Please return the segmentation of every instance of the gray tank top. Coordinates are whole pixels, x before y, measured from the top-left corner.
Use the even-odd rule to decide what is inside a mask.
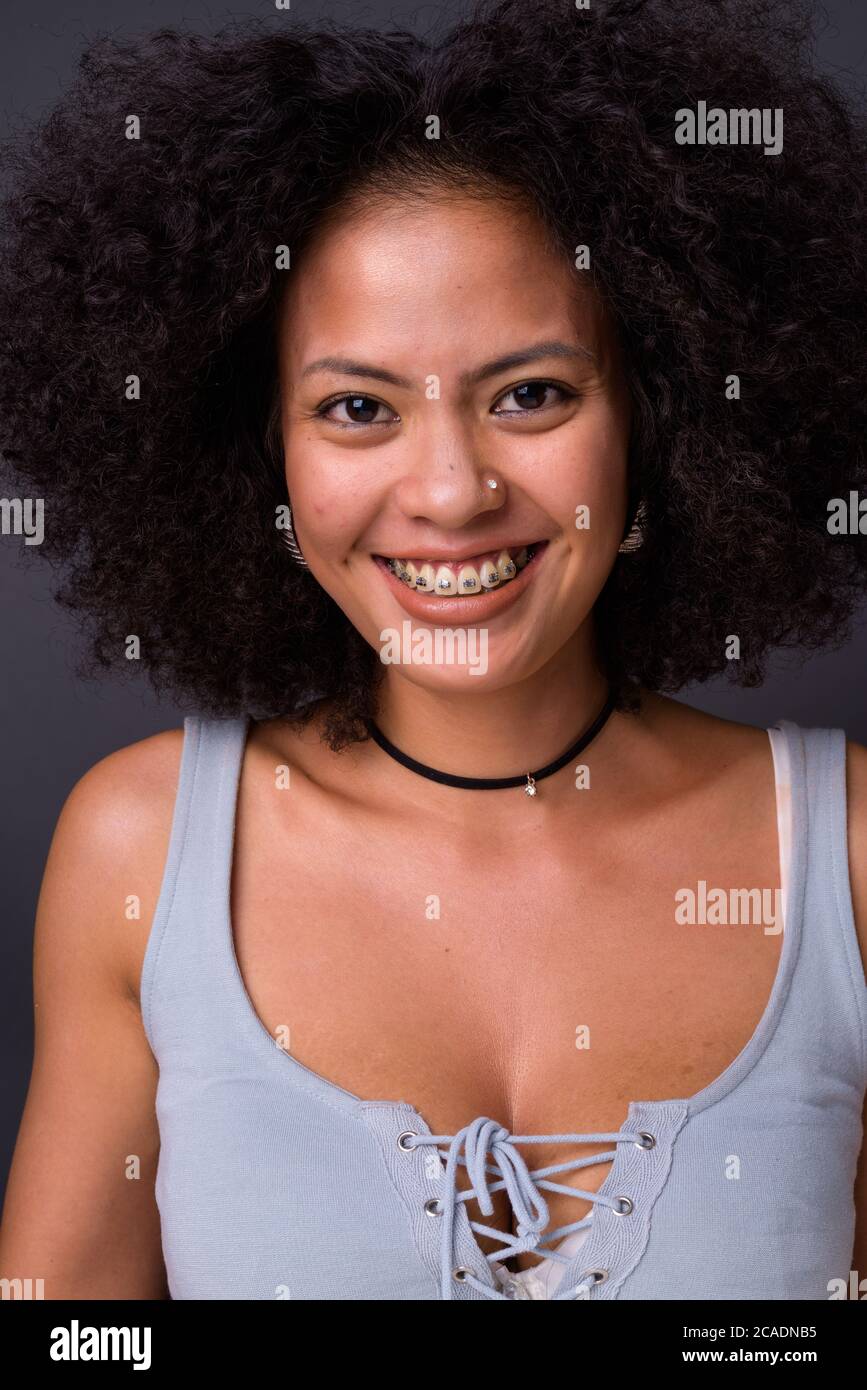
[[[862,1135],[861,1111],[867,1084],[867,990],[855,927],[848,871],[844,736],[841,730],[802,729],[784,720],[770,734],[785,746],[791,779],[790,868],[785,901],[785,927],[777,975],[764,1014],[746,1047],[716,1080],[692,1097],[632,1102],[618,1132],[548,1136],[511,1134],[495,1117],[471,1116],[457,1135],[433,1135],[423,1117],[406,1101],[362,1099],[307,1068],[276,1042],[257,1015],[240,974],[230,920],[230,888],[237,792],[250,719],[186,718],[178,790],[164,876],[144,960],[141,987],[143,1026],[160,1069],[156,1103],[161,1142],[156,1188],[169,1290],[173,1299],[432,1300],[527,1297],[501,1264],[513,1252],[533,1249],[559,1262],[553,1299],[720,1300],[828,1299],[830,1280],[848,1281],[855,1229],[854,1182]],[[593,1203],[592,1215],[552,1233],[544,1195],[565,1171],[531,1168],[515,1145],[542,1141],[604,1143],[604,1151],[565,1166],[578,1174],[583,1163],[612,1163],[597,1193],[570,1188]],[[492,1211],[486,1195],[505,1189],[518,1223],[494,1259],[482,1251],[475,1237]],[[457,1188],[457,1164],[467,1164],[473,1188]],[[575,1254],[562,1254],[577,1230],[586,1232]],[[475,1193],[483,1216],[471,1220],[466,1204]]]

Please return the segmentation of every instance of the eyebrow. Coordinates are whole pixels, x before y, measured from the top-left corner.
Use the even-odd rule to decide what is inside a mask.
[[[505,354],[472,371],[462,373],[459,379],[460,386],[466,388],[513,368],[520,367],[547,357],[581,358],[596,362],[596,355],[581,344],[577,347],[561,341],[546,341]],[[348,375],[369,377],[393,385],[409,389],[414,385],[409,379],[372,365],[346,358],[330,356],[318,359],[304,368],[302,378],[322,369]]]

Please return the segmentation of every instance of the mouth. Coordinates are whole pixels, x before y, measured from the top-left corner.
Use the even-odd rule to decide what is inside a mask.
[[[543,561],[550,542],[543,540],[454,560],[394,557],[378,555],[371,556],[398,602],[410,616],[425,622],[470,625],[491,620],[513,607],[530,585]]]
[[[374,560],[389,570],[404,585],[417,593],[436,596],[442,599],[468,599],[502,587],[515,581],[524,569],[533,562],[547,545],[548,541],[539,541],[516,547],[488,552],[459,561],[430,560],[423,558],[412,559],[375,555]]]

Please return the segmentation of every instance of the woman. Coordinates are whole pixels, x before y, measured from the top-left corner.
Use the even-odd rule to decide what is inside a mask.
[[[823,1299],[867,1263],[867,1159],[860,1153],[867,1068],[867,752],[836,730],[750,727],[704,715],[664,695],[721,671],[755,685],[769,649],[837,639],[865,583],[864,541],[828,531],[829,502],[864,486],[862,129],[840,94],[808,68],[809,15],[778,6],[613,3],[590,10],[503,0],[482,7],[436,46],[404,34],[243,27],[206,40],[164,31],[136,45],[94,44],[75,89],[21,156],[3,275],[5,452],[49,507],[45,551],[76,560],[60,601],[97,615],[97,658],[133,656],[195,709],[180,727],[123,748],[89,769],[65,802],[49,856],[36,925],[37,1052],[5,1207],[2,1274],[46,1274],[46,1297],[302,1299]],[[785,113],[783,148],[680,141],[677,112],[701,101]]]

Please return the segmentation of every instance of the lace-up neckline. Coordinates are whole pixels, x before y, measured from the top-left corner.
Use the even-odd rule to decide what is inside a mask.
[[[429,1213],[443,1220],[440,1248],[441,1299],[452,1300],[455,1281],[468,1283],[486,1298],[507,1300],[509,1296],[479,1279],[473,1271],[457,1263],[455,1248],[455,1218],[457,1204],[477,1200],[483,1215],[493,1215],[492,1193],[505,1189],[517,1222],[517,1233],[507,1232],[470,1219],[470,1230],[503,1241],[502,1248],[484,1257],[491,1264],[524,1252],[545,1252],[548,1260],[570,1264],[570,1257],[550,1248],[550,1243],[589,1226],[591,1215],[546,1233],[551,1216],[541,1189],[586,1199],[625,1215],[632,1211],[632,1200],[626,1196],[611,1197],[550,1180],[552,1175],[612,1161],[617,1150],[530,1170],[516,1146],[522,1144],[629,1142],[647,1150],[655,1146],[654,1136],[645,1131],[623,1129],[616,1132],[551,1135],[514,1135],[494,1120],[481,1115],[454,1135],[402,1134],[398,1142],[406,1150],[432,1145],[445,1161],[442,1196],[428,1204]],[[589,1269],[567,1290],[554,1294],[552,1301],[574,1300],[585,1295],[607,1272]],[[464,1191],[457,1187],[458,1164],[466,1166],[472,1186]]]

